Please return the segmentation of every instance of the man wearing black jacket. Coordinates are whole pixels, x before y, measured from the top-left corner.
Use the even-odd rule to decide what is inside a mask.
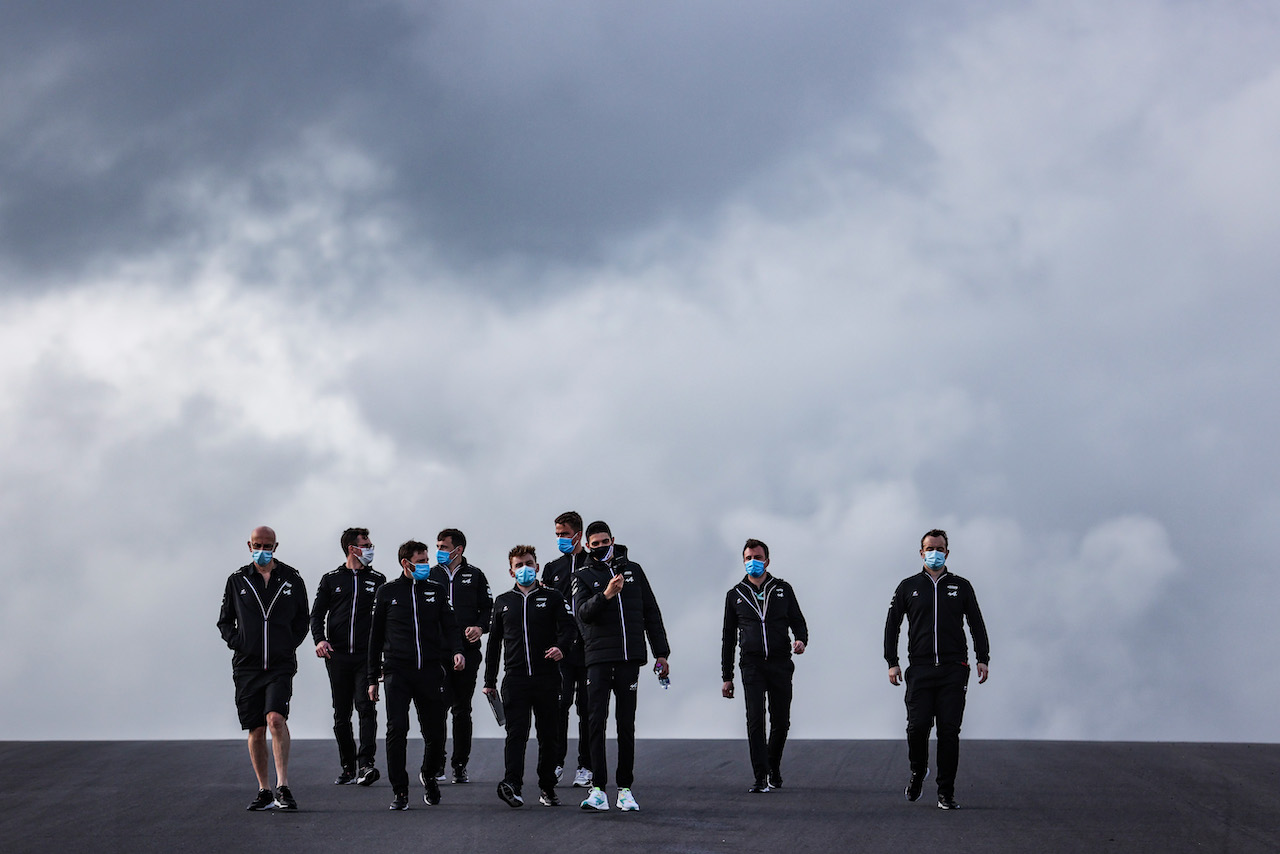
[[[567,755],[570,711],[576,706],[578,725],[577,767],[573,782],[574,787],[591,788],[586,664],[581,635],[574,618],[574,641],[564,652],[560,665],[561,679],[559,713],[557,729],[556,776],[558,781]],[[575,571],[590,561],[583,544],[583,519],[576,511],[568,511],[557,516],[554,523],[560,557],[548,564],[542,571],[543,584],[556,589],[568,602],[572,611],[572,578]]]
[[[989,646],[986,628],[972,587],[968,581],[949,572],[945,565],[949,551],[946,531],[934,528],[922,536],[920,554],[925,564],[921,572],[900,582],[892,598],[885,626],[884,656],[889,666],[889,682],[896,687],[902,678],[898,654],[898,642],[902,618],[907,617],[909,666],[906,672],[907,741],[911,775],[905,793],[908,802],[919,799],[928,771],[928,741],[935,719],[937,724],[937,784],[939,809],[958,809],[954,796],[955,775],[958,766],[959,738],[970,671],[963,625],[966,619],[973,638],[979,685],[988,679]]]
[[[334,732],[338,747],[341,771],[334,784],[342,785],[354,782],[366,787],[381,777],[375,766],[377,723],[377,707],[367,696],[368,641],[374,595],[386,578],[371,566],[375,550],[367,528],[347,528],[339,540],[346,562],[321,578],[311,614],[311,629],[317,657],[324,659],[330,683],[334,713]],[[358,750],[351,721],[353,705],[358,717],[360,740]]]
[[[484,692],[488,696],[496,691],[499,656],[504,660],[504,674],[501,696],[506,718],[505,774],[497,789],[499,797],[514,809],[523,805],[522,786],[531,711],[536,722],[538,749],[537,774],[541,803],[545,806],[557,806],[555,760],[560,675],[557,664],[577,633],[564,598],[554,588],[538,585],[536,555],[533,546],[517,545],[509,553],[509,570],[517,586],[499,595],[495,601],[486,657]]]
[[[440,803],[440,789],[433,772],[443,762],[445,734],[445,664],[451,662],[455,671],[465,667],[462,636],[444,590],[429,578],[428,546],[412,540],[402,544],[397,552],[402,574],[380,587],[374,598],[368,653],[368,697],[377,703],[379,678],[385,683],[387,698],[386,748],[389,780],[393,790],[392,810],[408,809],[408,782],[406,759],[410,704],[415,705],[425,744],[420,779],[425,788],[424,800],[429,806]]]
[[[481,635],[489,629],[492,613],[492,596],[484,573],[465,559],[466,537],[459,529],[447,528],[437,535],[437,563],[430,577],[444,589],[464,637],[465,668],[448,673],[446,684],[446,702],[451,712],[453,727],[453,752],[450,762],[453,772],[453,783],[469,783],[467,768],[471,749],[473,728],[472,705],[481,659]],[[438,780],[445,780],[443,757],[436,774]]]
[[[292,692],[292,680],[297,671],[296,649],[307,637],[307,595],[303,580],[295,569],[276,560],[277,540],[273,529],[263,526],[253,529],[248,544],[252,561],[228,577],[217,624],[222,637],[234,654],[232,665],[238,715],[242,728],[248,731],[248,748],[260,791],[247,810],[298,809],[288,785],[289,732],[287,720]],[[270,728],[277,782],[274,794],[268,783],[267,732]]]
[[[804,654],[808,640],[807,626],[791,585],[767,572],[770,561],[768,546],[759,539],[747,539],[743,551],[745,578],[727,592],[722,633],[722,696],[730,699],[734,696],[733,655],[735,646],[739,647],[746,713],[748,741],[754,781],[748,792],[763,793],[782,786],[780,767],[788,731],[794,668],[791,654]],[[767,742],[765,735],[766,698],[770,715],[770,726]]]
[[[635,741],[635,713],[640,669],[647,663],[646,634],[655,654],[655,668],[661,678],[669,676],[669,649],[660,611],[642,567],[628,559],[626,547],[615,544],[608,524],[597,520],[586,528],[587,544],[592,560],[573,574],[574,607],[583,637],[588,673],[590,751],[593,788],[581,808],[602,811],[610,808],[604,790],[607,780],[606,732],[611,692],[616,700],[615,722],[618,746],[617,773],[617,807],[626,812],[640,809],[632,794]]]

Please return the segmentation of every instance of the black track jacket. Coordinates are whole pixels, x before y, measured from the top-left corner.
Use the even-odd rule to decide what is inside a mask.
[[[353,571],[344,564],[323,576],[318,585],[310,617],[311,634],[316,645],[326,639],[338,653],[366,655],[375,593],[386,582],[385,575],[371,567],[363,567]]]
[[[789,630],[794,633],[795,639],[808,644],[807,624],[791,587],[787,582],[766,572],[764,583],[759,590],[746,578],[727,592],[724,614],[721,661],[723,682],[733,681],[733,652],[736,644],[744,657],[750,655],[768,659],[790,658],[792,645]]]
[[[295,569],[277,560],[268,581],[264,581],[255,564],[244,565],[228,578],[217,625],[227,646],[235,652],[232,663],[234,670],[287,668],[295,672],[297,668],[296,649],[307,637],[307,594],[303,580]]]
[[[463,635],[447,599],[446,591],[429,579],[420,581],[401,575],[379,587],[374,599],[368,653],[368,684],[376,684],[385,670],[412,670],[443,664],[450,670],[452,657],[463,652]]]
[[[501,652],[505,672],[529,676],[558,674],[558,662],[545,658],[546,651],[553,646],[563,651],[577,634],[567,603],[558,591],[542,585],[526,595],[516,587],[499,595],[493,605],[493,615],[485,658],[484,687],[496,687],[498,664]]]
[[[446,568],[438,565],[432,568],[429,580],[436,582],[443,588],[453,609],[458,626],[462,629],[472,626],[479,626],[483,632],[488,632],[492,616],[492,597],[486,577],[480,569],[468,563],[465,557],[459,557],[459,567],[451,578]],[[473,649],[480,648],[480,641],[471,642],[464,639],[466,646]]]
[[[608,563],[593,559],[573,574],[573,590],[574,609],[583,637],[587,665],[621,662],[647,663],[645,634],[652,646],[655,657],[666,658],[670,652],[660,610],[643,569],[628,559],[626,547],[614,545],[614,558]],[[605,599],[603,591],[614,574],[622,574],[626,579],[622,591],[612,600]]]
[[[544,566],[542,570],[542,578],[543,584],[557,590],[565,599],[569,606],[571,614],[574,612],[573,605],[572,582],[573,572],[578,568],[586,565],[592,559],[585,550],[579,553],[565,554]],[[581,634],[575,616],[573,621],[574,639],[569,648],[561,648],[565,655],[564,661],[576,666],[586,666]]]
[[[946,570],[936,582],[923,568],[919,573],[903,580],[893,594],[885,625],[884,656],[890,668],[899,666],[898,642],[901,623],[904,616],[908,618],[908,659],[911,664],[929,664],[968,663],[968,649],[962,623],[967,619],[973,639],[977,661],[985,665],[989,663],[989,642],[984,622],[972,587],[968,581]]]

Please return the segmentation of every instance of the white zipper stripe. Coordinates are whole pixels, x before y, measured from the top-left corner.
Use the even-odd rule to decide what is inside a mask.
[[[618,604],[620,616],[620,622],[624,660],[629,660],[629,656],[627,648],[627,644],[625,620],[625,614],[622,603],[622,593],[620,589],[617,595]],[[615,575],[620,575],[623,573],[615,573]],[[624,586],[625,584],[625,576],[624,578]]]
[[[261,598],[258,594],[251,580],[247,583],[256,600],[263,614],[263,670],[269,669],[269,620],[270,612],[288,582],[284,582],[269,605],[264,607]]]
[[[413,604],[413,617],[415,633],[415,646],[418,670],[422,668],[422,662],[421,647],[416,590],[417,579],[411,580],[411,596]]]
[[[525,594],[521,591],[523,600],[522,615],[522,624],[524,639],[524,643],[526,654],[526,660],[528,675],[532,676],[532,669],[527,620],[527,614],[528,600],[532,594]]]
[[[349,652],[354,654],[354,641],[355,625],[357,610],[357,603],[360,587],[358,574],[358,570],[352,570],[353,574],[353,585],[352,606],[349,633]]]
[[[764,594],[761,608],[755,605],[756,594],[749,582],[741,582],[738,587],[747,593],[745,600],[749,607],[759,616],[761,627],[764,656],[767,660],[769,654],[768,649],[766,625],[766,619],[771,589],[769,582],[774,579],[768,579],[760,591]]]

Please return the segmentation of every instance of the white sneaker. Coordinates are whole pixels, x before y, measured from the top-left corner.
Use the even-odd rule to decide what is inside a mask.
[[[562,765],[557,765],[554,771],[554,775],[558,783],[562,776],[564,769]]]
[[[581,803],[581,809],[588,810],[607,811],[609,808],[608,800],[603,790],[597,787],[593,787],[590,792],[589,796]]]
[[[638,811],[639,807],[637,803],[634,799],[629,788],[619,788],[617,796],[616,805],[619,810],[626,811]]]
[[[579,767],[576,772],[573,783],[573,787],[590,788],[592,783],[593,775],[591,770],[584,767]]]

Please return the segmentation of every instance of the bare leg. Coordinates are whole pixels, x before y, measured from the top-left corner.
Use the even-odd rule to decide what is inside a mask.
[[[258,781],[259,789],[269,788],[268,771],[268,762],[266,744],[266,727],[260,727],[250,730],[248,737],[248,748],[253,768]]]
[[[269,730],[270,728],[277,778],[277,786],[288,786],[288,780],[287,770],[290,747],[290,735],[285,718],[276,712],[270,712],[267,717]],[[263,758],[265,763],[265,754]]]

